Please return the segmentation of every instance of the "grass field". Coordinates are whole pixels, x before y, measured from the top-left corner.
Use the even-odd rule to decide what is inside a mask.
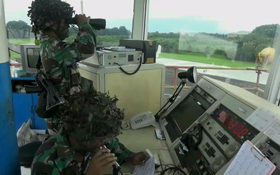
[[[180,54],[164,53],[159,54],[160,58],[168,58],[178,60],[194,62],[209,64],[232,67],[255,67],[255,64],[253,63],[239,61],[235,61],[227,60],[226,58],[222,58],[218,56],[214,56],[209,58],[207,58],[207,56],[203,54],[190,53],[186,54]]]
[[[198,53],[192,53],[178,54],[166,53],[162,53],[159,55],[159,59],[162,58],[170,58],[170,59],[186,61],[195,62],[201,63],[218,65],[222,66],[235,67],[255,67],[255,64],[253,63],[238,61],[234,61],[228,60],[225,58],[218,56],[213,56],[209,58],[204,54]],[[34,43],[34,39],[19,40],[13,39],[14,40],[9,40],[10,43],[21,44],[32,44]],[[12,52],[11,53],[11,59],[18,58],[21,56],[19,54]]]

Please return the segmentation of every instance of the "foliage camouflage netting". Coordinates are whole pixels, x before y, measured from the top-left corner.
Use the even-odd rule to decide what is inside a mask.
[[[118,100],[116,97],[110,97],[108,93],[103,93],[93,90],[89,92],[82,91],[71,96],[67,98],[66,102],[60,107],[59,114],[60,117],[56,120],[61,123],[64,129],[64,134],[69,134],[73,136],[82,140],[88,140],[94,138],[105,138],[114,137],[120,134],[121,127],[122,121],[124,118],[124,114],[123,110],[119,109],[116,104]]]
[[[27,16],[30,17],[32,28],[32,32],[38,35],[40,31],[45,29],[54,24],[58,24],[59,23],[63,20],[70,20],[75,12],[71,6],[67,3],[60,0],[34,0],[36,1],[32,1],[31,7],[29,7],[30,11],[29,9]]]

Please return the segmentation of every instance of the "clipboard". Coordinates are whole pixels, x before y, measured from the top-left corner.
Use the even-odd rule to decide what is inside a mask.
[[[247,139],[247,141],[243,143],[240,149],[229,166],[224,175],[244,175],[242,174],[251,175],[271,175],[274,171],[276,167],[269,159],[267,159],[265,155],[255,146],[249,141]]]

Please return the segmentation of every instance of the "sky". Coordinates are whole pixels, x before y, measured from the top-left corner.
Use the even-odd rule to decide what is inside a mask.
[[[150,7],[149,18],[191,18],[199,20],[207,20],[218,21],[220,29],[231,32],[244,30],[245,31],[252,31],[257,26],[268,24],[280,24],[280,19],[277,15],[278,8],[276,0],[257,1],[249,0],[236,0],[232,1],[218,0],[198,0],[194,1],[178,0],[150,0]],[[84,13],[95,18],[104,18],[108,20],[119,20],[132,19],[133,13],[133,0],[83,0]],[[6,21],[15,20],[22,20],[30,23],[27,14],[28,6],[30,5],[32,0],[5,0],[5,11]],[[81,5],[80,0],[67,0],[75,9],[77,13],[81,13]]]

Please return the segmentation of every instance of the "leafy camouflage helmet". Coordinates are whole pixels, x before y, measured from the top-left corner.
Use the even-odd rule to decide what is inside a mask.
[[[124,118],[124,114],[123,110],[119,109],[116,104],[118,100],[116,97],[111,98],[108,93],[103,93],[92,90],[87,92],[83,91],[78,92],[67,98],[66,102],[60,107],[59,112],[60,116],[58,120],[62,125],[64,133],[81,140],[86,141],[90,139],[99,138],[108,138],[115,137],[120,134],[121,127],[122,121]]]
[[[33,1],[32,1],[31,5],[27,14],[28,17],[30,17],[32,27],[32,31],[35,35],[44,30],[54,25],[61,23],[62,20],[68,21],[71,20],[71,19],[75,12],[71,6],[67,3],[63,1],[59,0],[35,0]]]

